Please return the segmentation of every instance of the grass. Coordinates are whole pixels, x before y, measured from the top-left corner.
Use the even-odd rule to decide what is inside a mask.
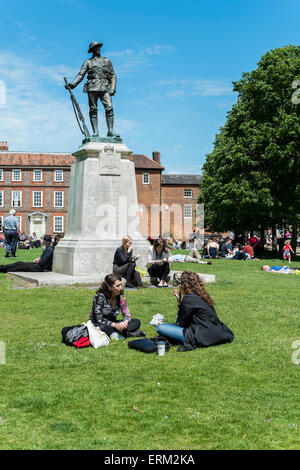
[[[6,275],[0,273],[1,317],[0,340],[6,345],[6,364],[0,365],[0,449],[121,449],[125,450],[214,449],[299,449],[300,409],[299,405],[300,367],[292,363],[292,343],[300,338],[299,311],[299,296],[300,276],[266,273],[259,270],[262,264],[284,264],[279,260],[246,261],[215,260],[212,266],[174,263],[173,269],[185,269],[216,274],[217,283],[206,286],[215,301],[217,313],[236,335],[233,343],[189,352],[177,352],[174,346],[163,358],[153,354],[148,355],[128,349],[127,340],[111,342],[108,348],[76,350],[61,343],[61,327],[86,322],[95,290],[80,287],[60,288],[15,288],[14,282]],[[160,312],[168,322],[175,322],[177,312],[171,289],[146,289],[142,291],[130,291],[125,294],[133,316],[140,318],[148,337],[155,336],[155,328],[148,324],[154,314]],[[39,255],[40,250],[18,251],[18,260],[30,261]],[[11,262],[0,249],[0,263]],[[292,266],[300,266],[300,261],[295,261]]]

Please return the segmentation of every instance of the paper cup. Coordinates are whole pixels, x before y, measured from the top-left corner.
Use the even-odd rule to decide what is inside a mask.
[[[165,355],[165,343],[164,341],[160,341],[157,343],[158,351],[158,355],[161,356]]]

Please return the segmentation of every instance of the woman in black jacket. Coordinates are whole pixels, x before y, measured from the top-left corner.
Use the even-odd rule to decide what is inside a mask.
[[[125,236],[122,240],[122,245],[116,251],[114,256],[113,265],[113,274],[118,274],[126,279],[126,283],[125,287],[143,287],[143,286],[139,272],[135,270],[137,257],[133,257],[132,253],[133,249],[132,244],[132,240],[130,236]]]
[[[205,289],[204,284],[196,273],[184,271],[180,278],[180,286],[179,291],[175,287],[173,292],[179,308],[176,324],[162,324],[158,326],[157,331],[159,335],[175,340],[181,344],[177,351],[192,350],[201,347],[206,347],[233,341],[234,336],[231,330],[223,323],[219,319],[215,310],[213,301],[209,294]]]

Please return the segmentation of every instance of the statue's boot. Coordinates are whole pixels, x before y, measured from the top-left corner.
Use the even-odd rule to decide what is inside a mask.
[[[114,114],[113,110],[110,110],[106,112],[106,118],[107,126],[108,130],[107,137],[120,137],[119,135],[115,133],[113,129],[114,123]]]
[[[90,120],[93,131],[93,137],[99,137],[98,122],[98,117],[92,116],[91,115]]]

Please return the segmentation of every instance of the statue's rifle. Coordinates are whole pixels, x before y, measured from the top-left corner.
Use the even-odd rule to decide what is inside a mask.
[[[68,82],[66,77],[64,77],[64,80],[68,90],[70,94],[72,104],[76,118],[77,121],[80,129],[82,133],[86,138],[90,137],[90,134],[85,122],[85,120],[80,108],[79,104],[76,99],[71,89],[68,85]],[[81,127],[80,120],[82,124],[82,126]]]

